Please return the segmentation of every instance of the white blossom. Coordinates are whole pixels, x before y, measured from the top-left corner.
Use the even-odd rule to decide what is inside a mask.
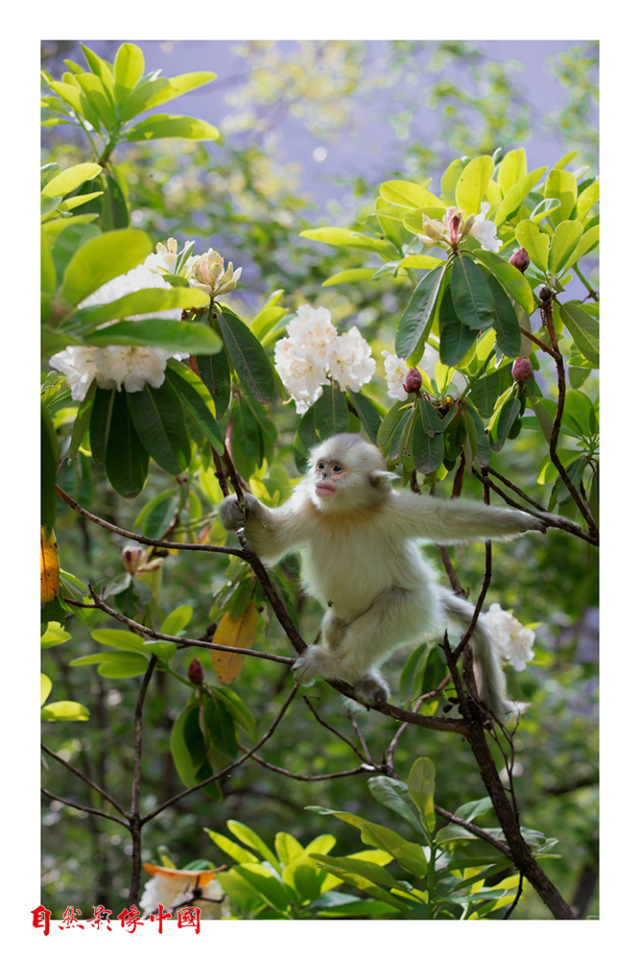
[[[329,310],[323,307],[314,308],[307,304],[299,307],[296,315],[286,327],[288,336],[277,341],[275,347],[275,367],[282,381],[296,403],[296,412],[301,415],[320,397],[323,385],[330,383],[329,376],[339,384],[342,389],[349,387],[356,392],[371,379],[375,370],[375,362],[371,356],[371,349],[357,328],[353,327],[346,333],[339,336],[332,322]]]
[[[114,386],[120,391],[123,386],[128,393],[142,390],[146,382],[157,388],[164,382],[167,360],[172,356],[182,359],[189,355],[149,346],[123,346],[111,345],[104,347],[80,346],[69,346],[54,355],[49,362],[52,367],[65,375],[73,399],[83,401],[94,378],[100,388],[109,389]],[[154,269],[161,254],[150,254],[144,262],[131,270],[110,280],[87,297],[79,304],[79,308],[104,305],[141,290],[158,288],[171,289],[171,285]],[[180,308],[124,316],[118,319],[134,320],[143,319],[181,320],[182,312]],[[99,329],[107,328],[116,321],[111,320],[102,325]]]
[[[395,355],[384,349],[381,354],[384,358],[385,378],[389,385],[388,390],[388,394],[391,398],[399,400],[406,400],[408,396],[403,386],[408,369],[404,360],[401,360]]]
[[[534,658],[533,645],[536,633],[531,629],[526,628],[510,613],[502,609],[499,603],[494,603],[489,606],[489,611],[482,615],[485,627],[489,630],[495,642],[497,651],[502,658],[512,664],[516,671],[521,671],[525,669],[526,663]]]
[[[205,254],[197,257],[190,257],[187,262],[188,270],[187,275],[191,286],[202,290],[213,297],[222,295],[229,292],[235,288],[242,272],[242,268],[233,269],[233,263],[229,262],[225,271],[224,260],[214,249],[210,248]]]
[[[423,224],[423,234],[418,235],[422,243],[428,247],[445,244],[455,248],[465,236],[471,236],[479,241],[483,249],[493,252],[498,252],[503,242],[497,238],[497,227],[493,222],[485,220],[490,208],[490,203],[484,201],[481,205],[481,213],[474,215],[470,215],[463,223],[463,212],[454,207],[448,207],[441,222],[423,214],[422,218]]]
[[[158,867],[152,864],[143,864],[148,873],[153,870],[153,876],[145,885],[140,901],[140,909],[143,914],[155,913],[161,903],[165,909],[184,904],[187,900],[189,906],[197,906],[201,911],[201,919],[219,919],[230,915],[226,899],[224,903],[210,903],[200,899],[193,900],[191,893],[199,880],[202,892],[201,897],[209,899],[225,897],[224,892],[215,877],[211,878],[211,871],[184,871]]]

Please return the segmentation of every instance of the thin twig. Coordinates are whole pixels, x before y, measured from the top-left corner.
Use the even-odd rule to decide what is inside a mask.
[[[287,664],[293,664],[296,659],[261,652],[246,648],[234,647],[197,640],[163,634],[143,625],[108,606],[95,592],[89,583],[89,589],[94,600],[94,606],[135,630],[143,633],[155,639],[171,642],[184,647],[197,647],[265,659]],[[87,606],[85,603],[77,605]],[[68,598],[63,598],[66,602]]]
[[[448,576],[452,590],[456,595],[466,599],[468,594],[461,585],[454,568],[453,567],[449,552],[445,546],[438,544],[437,546],[441,556],[442,561]]]
[[[492,468],[490,467],[486,467],[487,472],[494,476],[504,484],[537,509],[544,512],[544,507],[531,498],[522,490],[505,477]]]
[[[41,749],[79,778],[89,785],[93,789],[111,804],[128,821],[129,815],[125,809],[106,791],[70,763],[64,759],[43,743],[41,743]]]
[[[346,743],[361,760],[365,763],[371,763],[370,759],[366,756],[345,736],[341,732],[330,725],[319,715],[308,696],[303,695],[304,700],[316,719],[320,724]]]
[[[523,335],[534,343],[545,352],[557,360],[559,354],[538,338],[532,333],[520,324],[520,331]]]
[[[149,545],[174,550],[183,550],[219,553],[243,557],[243,552],[236,548],[207,544],[174,542],[154,539],[137,534],[117,526],[89,512],[70,497],[57,483],[56,492],[71,508],[81,516],[102,527],[125,538]]]
[[[140,825],[142,826],[159,814],[164,809],[204,786],[228,775],[230,771],[242,764],[260,748],[272,735],[297,692],[299,685],[295,684],[291,692],[274,720],[266,732],[258,741],[254,747],[250,748],[244,756],[233,762],[212,776],[185,790],[159,805],[145,817],[140,820]]]
[[[486,841],[496,848],[506,857],[513,861],[512,854],[508,846],[481,828],[478,827],[474,824],[464,820],[452,813],[434,804],[434,810],[440,816],[446,819],[452,823],[465,829],[477,837]]]
[[[367,760],[366,762],[375,766],[363,735],[352,712],[349,712],[349,719]]]
[[[364,772],[372,772],[368,769],[368,765],[362,765],[352,770],[338,772],[321,775],[307,775],[297,774],[268,762],[254,753],[251,759],[264,767],[280,774],[297,780],[306,782],[340,778]],[[239,743],[240,749],[244,751],[248,749]]]
[[[63,804],[88,813],[115,821],[130,830],[130,826],[127,821],[96,808],[91,808],[54,794],[42,786],[40,791],[47,797]]]
[[[141,829],[139,803],[142,753],[142,717],[144,701],[154,668],[158,661],[156,656],[152,655],[143,678],[134,714],[134,768],[132,780],[131,824],[132,842],[132,877],[128,901],[129,906],[133,905],[138,901],[142,865],[141,848]]]

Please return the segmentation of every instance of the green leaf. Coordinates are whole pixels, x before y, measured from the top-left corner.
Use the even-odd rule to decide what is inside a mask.
[[[379,190],[381,197],[395,205],[407,208],[416,208],[428,206],[441,206],[444,211],[445,206],[440,199],[423,186],[409,181],[399,180],[390,180],[381,184]]]
[[[354,814],[317,807],[309,807],[308,809],[325,814],[331,814],[345,822],[357,827],[361,830],[361,839],[365,844],[385,850],[395,858],[401,866],[409,872],[418,877],[424,876],[427,870],[427,865],[423,848],[417,844],[407,841],[394,831],[386,827],[368,821]]]
[[[461,323],[457,315],[453,302],[451,288],[444,290],[439,310],[440,336],[440,361],[447,366],[454,366],[460,362],[476,339],[477,331]]]
[[[52,687],[52,682],[49,677],[41,673],[40,677],[41,679],[41,706],[45,703],[51,691]]]
[[[398,881],[391,873],[382,866],[372,862],[349,857],[335,857],[318,854],[314,854],[312,859],[331,871],[335,869],[356,875],[378,885],[394,888],[398,886]]]
[[[591,363],[599,367],[599,323],[593,318],[575,301],[560,305],[560,315],[562,320],[572,337],[581,354]]]
[[[197,71],[185,74],[177,75],[168,79],[168,83],[147,102],[147,108],[158,106],[208,83],[216,78],[216,74],[209,71]]]
[[[556,168],[550,170],[545,186],[544,196],[548,199],[553,198],[560,200],[560,205],[550,213],[550,218],[555,227],[561,222],[571,218],[576,204],[577,196],[577,183],[573,174],[565,170]]]
[[[115,95],[118,105],[123,106],[131,92],[136,86],[144,74],[144,56],[142,51],[137,45],[130,43],[124,43],[119,48],[116,55],[114,64],[115,70]]]
[[[396,336],[396,352],[399,357],[404,358],[409,357],[421,342],[425,341],[429,332],[428,327],[432,322],[437,301],[445,271],[444,269],[435,269],[426,274],[421,279],[415,288],[401,319]]]
[[[326,243],[335,246],[374,251],[390,258],[397,256],[397,250],[389,241],[363,235],[346,228],[330,227],[323,227],[301,231],[301,237]]]
[[[423,430],[428,434],[441,434],[443,431],[443,425],[440,417],[429,400],[423,396],[419,396],[419,403],[420,413]]]
[[[126,346],[153,346],[176,352],[211,353],[219,352],[221,346],[220,339],[212,329],[200,323],[158,319],[145,319],[137,321],[120,321],[100,330],[95,330],[86,336],[85,342],[95,346],[121,345]]]
[[[81,247],[72,258],[66,269],[60,297],[72,306],[77,304],[108,281],[130,270],[141,263],[152,251],[151,241],[142,230],[132,229],[110,231],[90,240]]]
[[[218,321],[223,339],[236,372],[242,384],[253,399],[260,403],[266,404],[271,400],[274,390],[274,379],[272,366],[260,342],[241,319],[224,307]]]
[[[583,256],[595,247],[599,242],[599,225],[595,225],[585,232],[580,239],[576,248],[564,265],[564,270],[568,270]]]
[[[526,249],[531,261],[541,272],[546,273],[548,264],[549,254],[549,246],[550,240],[548,235],[540,230],[537,225],[527,220],[519,222],[516,228],[516,237],[519,244]]]
[[[142,390],[127,394],[127,398],[130,414],[137,433],[147,453],[168,473],[176,475],[187,469],[191,456],[189,437],[186,428],[182,406],[178,395],[172,385],[166,379],[159,388],[153,388],[146,382]]]
[[[498,451],[502,448],[513,425],[521,410],[520,397],[512,396],[502,406],[498,417],[496,421],[495,429],[496,441],[491,443],[491,447],[494,451]]]
[[[369,896],[381,901],[410,916],[411,912],[407,906],[382,887],[355,871],[352,865],[355,861],[350,858],[338,858],[322,857],[320,862],[331,861],[331,865],[326,867],[330,873],[366,892]],[[348,864],[348,868],[344,869],[339,862],[345,860]],[[319,860],[321,855],[316,855]],[[397,882],[393,885],[398,886]]]
[[[41,637],[41,648],[44,649],[64,643],[71,639],[71,635],[59,623],[50,622],[45,632]]]
[[[480,156],[473,159],[464,167],[456,184],[455,193],[456,206],[465,213],[465,217],[480,213],[481,205],[487,185],[493,173],[494,167],[493,160],[488,156]]]
[[[548,269],[550,273],[557,273],[563,264],[576,249],[583,233],[583,225],[577,222],[568,220],[559,223],[552,238],[549,252]]]
[[[82,73],[76,75],[76,79],[82,90],[102,121],[106,130],[111,131],[116,127],[117,119],[115,101],[102,78],[92,73]]]
[[[135,291],[109,303],[84,308],[76,313],[75,320],[84,324],[89,324],[93,327],[110,320],[135,317],[171,309],[186,309],[207,307],[210,299],[206,292],[193,288],[175,287],[171,289],[152,288]]]
[[[221,418],[226,412],[229,404],[230,394],[230,372],[225,350],[221,350],[219,353],[211,355],[202,355],[198,354],[195,358],[200,376],[213,398],[217,419]]]
[[[478,250],[474,252],[474,257],[486,266],[500,282],[511,296],[526,310],[529,315],[533,313],[535,306],[531,287],[522,273],[515,267],[495,254],[488,251]]]
[[[491,325],[494,308],[494,304],[491,292],[480,269],[470,256],[460,255],[454,261],[451,272],[451,293],[456,314],[461,323],[473,330],[486,329]]]
[[[117,493],[126,498],[133,498],[139,494],[143,487],[147,477],[149,457],[137,434],[130,416],[125,392],[119,392],[114,388],[110,391],[97,390],[91,419],[90,432],[93,452],[94,448],[93,438],[98,435],[98,430],[105,431],[98,439],[99,455],[104,457],[104,463],[108,479]],[[106,404],[102,399],[102,395],[106,395]]]
[[[247,734],[254,741],[258,739],[258,733],[256,724],[253,717],[244,703],[236,693],[228,687],[220,687],[216,689],[216,696],[225,703],[227,709],[235,721]]]
[[[209,442],[220,455],[224,453],[224,442],[215,419],[215,408],[211,395],[200,377],[183,364],[173,359],[169,359],[166,371],[166,377],[172,385],[195,422],[202,431]]]
[[[444,262],[442,258],[419,254],[412,254],[405,257],[400,261],[399,266],[401,268],[429,270],[442,266]]]
[[[438,469],[444,457],[444,440],[442,432],[432,434],[425,432],[422,420],[417,420],[414,427],[412,442],[412,455],[415,469],[426,475]],[[428,402],[421,398],[420,405]]]
[[[360,421],[363,433],[373,444],[377,444],[377,437],[382,418],[381,411],[376,403],[362,393],[355,393],[351,388],[347,388],[347,394],[350,401],[355,409]]]
[[[157,77],[156,79],[139,82],[126,99],[121,109],[121,118],[122,122],[126,122],[141,113],[152,107],[161,94],[171,89],[169,79]]]
[[[176,636],[187,626],[190,621],[193,614],[193,608],[187,604],[179,606],[175,609],[166,617],[161,626],[159,632],[169,635]]]
[[[179,138],[202,141],[207,140],[217,140],[221,137],[219,131],[212,125],[204,121],[191,117],[161,114],[157,114],[147,118],[129,130],[125,137],[126,142],[143,141],[160,138]]]
[[[199,708],[196,699],[191,697],[173,724],[170,741],[171,751],[177,773],[186,787],[191,787],[212,775],[213,771],[206,755],[204,740],[198,721]],[[202,788],[204,793],[216,802],[222,799],[222,794],[216,781]]]
[[[212,767],[224,767],[228,761],[236,760],[238,753],[238,747],[234,722],[223,702],[218,700],[215,691],[206,691],[203,688],[199,717],[200,728],[203,734],[206,752]]]
[[[426,757],[421,757],[416,760],[412,766],[408,777],[407,786],[409,795],[415,804],[428,831],[432,833],[435,827],[434,797],[435,787],[435,767],[432,761]]]
[[[92,639],[102,644],[114,647],[117,649],[130,652],[141,653],[143,649],[144,638],[129,631],[114,629],[98,629],[91,632]],[[98,656],[104,656],[104,654],[99,654]]]
[[[244,864],[234,867],[236,873],[257,890],[263,900],[280,913],[285,913],[289,905],[289,896],[283,883],[271,871],[259,864]]]
[[[546,171],[548,167],[540,167],[525,176],[509,188],[495,213],[492,218],[496,226],[500,226],[508,217],[512,212],[518,209],[523,201]]]
[[[239,821],[233,820],[227,820],[227,828],[240,840],[246,845],[257,851],[266,860],[279,872],[281,868],[274,854],[264,841],[252,830],[247,826]]]
[[[485,278],[491,292],[495,306],[493,317],[493,325],[496,331],[496,342],[506,357],[515,357],[519,355],[521,343],[521,334],[517,316],[510,300],[498,280],[487,270]]]
[[[231,857],[238,863],[259,863],[258,858],[244,848],[235,843],[225,836],[214,831],[208,828],[204,828],[205,831],[216,845],[227,855]]]
[[[99,164],[88,162],[75,165],[68,168],[50,180],[43,190],[42,195],[48,197],[62,197],[76,189],[83,183],[94,178],[103,171]]]
[[[524,148],[519,148],[507,152],[498,166],[497,181],[501,191],[504,198],[512,188],[527,175],[527,165],[526,152]]]
[[[375,268],[352,268],[340,272],[331,276],[327,280],[323,281],[322,286],[327,287],[349,282],[357,282],[363,280],[371,279],[376,272]]]
[[[321,396],[313,405],[315,429],[321,440],[330,437],[337,433],[346,432],[348,428],[348,410],[344,396],[337,384],[323,386]]]
[[[369,777],[368,788],[375,799],[404,818],[412,826],[421,833],[421,826],[418,812],[411,798],[406,785],[401,781],[384,776]]]
[[[69,720],[78,721],[85,721],[89,719],[89,710],[83,705],[79,703],[71,701],[60,701],[49,704],[41,709],[41,719],[49,721]]]
[[[497,371],[484,376],[474,383],[470,391],[470,395],[471,399],[483,417],[487,418],[491,417],[497,400],[500,395],[500,375]]]

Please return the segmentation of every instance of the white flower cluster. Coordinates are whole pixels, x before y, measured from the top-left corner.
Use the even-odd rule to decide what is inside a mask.
[[[491,633],[496,645],[497,651],[502,658],[512,664],[516,671],[521,671],[525,669],[527,661],[532,660],[534,656],[533,647],[535,632],[531,629],[526,629],[510,612],[502,610],[499,603],[491,604],[487,613],[481,615],[485,626]]]
[[[314,308],[306,304],[297,309],[297,315],[286,327],[288,337],[278,340],[275,345],[275,367],[284,385],[295,401],[297,414],[302,414],[321,396],[322,386],[330,382],[329,377],[338,383],[343,391],[348,387],[357,392],[366,383],[370,381],[375,371],[375,361],[371,356],[371,349],[356,326],[339,336],[332,322],[329,310],[323,307]]]
[[[143,914],[155,913],[161,903],[165,909],[190,901],[192,892],[202,874],[195,871],[182,871],[173,869],[153,867],[157,871],[145,885],[140,901],[140,909]],[[192,902],[201,909],[201,919],[218,919],[229,915],[228,903],[212,903],[199,899]],[[211,899],[224,897],[224,893],[218,881],[214,878],[201,886],[203,898]]]
[[[408,370],[406,362],[388,351],[383,350],[381,354],[384,358],[385,378],[388,384],[388,396],[397,400],[408,400],[408,395],[403,386]],[[431,345],[425,344],[424,354],[418,366],[433,380],[435,373],[435,366],[439,359],[439,354]],[[462,375],[456,371],[452,377],[449,385],[461,390],[465,387],[466,383]]]
[[[69,346],[51,358],[50,365],[66,377],[73,399],[83,401],[94,378],[100,388],[121,390],[123,386],[130,393],[142,390],[146,382],[156,389],[164,383],[167,360],[172,356],[184,360],[188,355],[150,346],[122,346],[112,345],[107,347]],[[163,277],[163,273],[174,273],[179,254],[177,241],[171,237],[166,244],[157,243],[156,252],[149,255],[144,262],[127,273],[113,278],[80,303],[79,308],[109,303],[133,292],[151,288],[171,289],[171,285]],[[225,271],[223,259],[212,249],[200,257],[190,256],[182,264],[180,272],[192,286],[207,291],[212,297],[222,295],[235,287],[243,269],[234,270],[231,262]],[[175,320],[181,320],[182,310],[180,308],[120,318],[128,320],[153,318]]]
[[[502,245],[502,241],[496,237],[497,227],[493,222],[485,220],[490,208],[490,204],[486,202],[481,204],[481,214],[471,215],[463,222],[462,213],[454,207],[447,208],[442,222],[431,218],[423,213],[423,233],[418,235],[423,244],[429,247],[441,244],[445,244],[456,247],[458,242],[466,236],[472,236],[480,242],[482,249],[497,253]]]

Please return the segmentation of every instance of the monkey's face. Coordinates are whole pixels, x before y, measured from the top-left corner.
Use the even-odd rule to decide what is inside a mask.
[[[348,482],[350,471],[346,463],[339,460],[326,457],[317,457],[313,471],[313,480],[317,496],[323,498],[333,497],[339,490],[344,489]]]

